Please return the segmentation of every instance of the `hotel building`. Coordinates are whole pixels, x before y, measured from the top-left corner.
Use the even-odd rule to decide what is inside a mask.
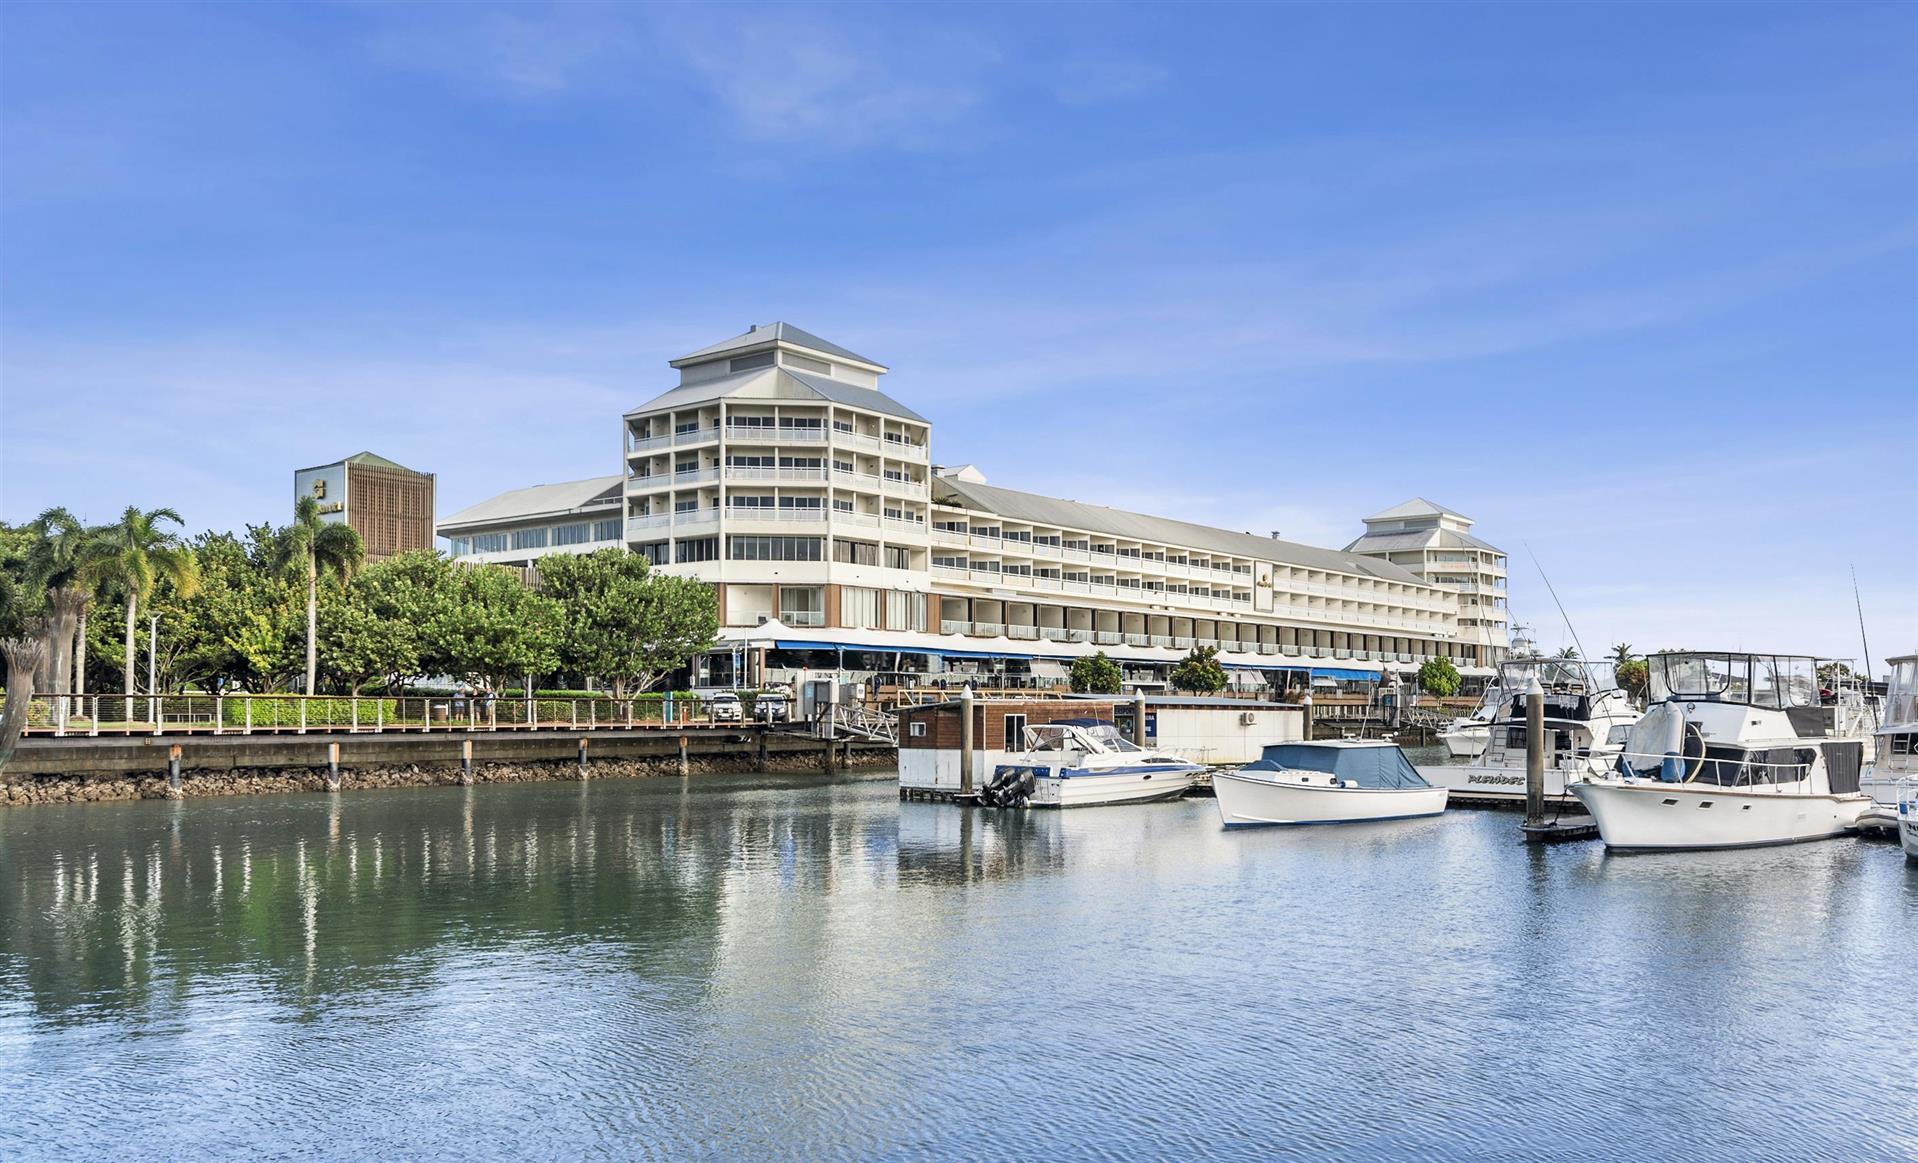
[[[1259,687],[1316,677],[1358,681],[1447,656],[1469,673],[1494,660],[1490,646],[1464,631],[1459,590],[1386,557],[1311,546],[998,487],[971,465],[941,468],[931,458],[931,422],[879,388],[886,366],[787,324],[776,322],[672,361],[680,383],[622,417],[624,471],[618,482],[625,544],[661,568],[712,583],[722,618],[722,648],[698,664],[698,685],[750,684],[830,670],[848,674],[987,675],[1016,682],[1062,680],[1071,659],[1100,650],[1122,663],[1134,685],[1153,686],[1195,645],[1216,647],[1238,686]],[[559,547],[550,531],[585,514],[555,507],[550,489],[604,505],[607,478],[505,494],[458,514],[440,527],[458,557],[516,563]]]
[[[1472,661],[1494,666],[1510,653],[1509,615],[1506,602],[1507,560],[1505,552],[1470,534],[1472,519],[1419,497],[1364,519],[1366,533],[1346,547],[1345,551],[1384,559],[1427,581],[1459,595],[1458,640],[1472,648],[1467,655]]]
[[[317,502],[322,521],[346,524],[360,534],[368,561],[380,561],[402,552],[433,548],[435,505],[435,475],[417,472],[366,450],[331,464],[295,470],[295,498],[310,496]]]

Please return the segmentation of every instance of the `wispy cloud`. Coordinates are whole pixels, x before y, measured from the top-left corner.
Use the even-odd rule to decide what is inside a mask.
[[[421,5],[383,11],[370,45],[375,58],[389,65],[439,74],[464,85],[501,90],[518,97],[544,97],[572,91],[625,65],[644,43],[630,15],[616,7],[594,4],[544,6],[464,4],[447,6]]]

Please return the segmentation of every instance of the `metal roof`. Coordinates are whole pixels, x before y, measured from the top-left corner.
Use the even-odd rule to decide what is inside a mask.
[[[722,399],[823,400],[928,424],[925,418],[881,391],[783,367],[773,367],[754,370],[686,385],[673,389],[629,411],[627,416],[678,408],[693,407]]]
[[[1138,541],[1184,547],[1419,585],[1431,585],[1407,570],[1383,560],[1172,519],[1141,514],[991,486],[938,475],[933,478],[934,498],[1022,522],[1103,533]]]
[[[1416,497],[1365,519],[1368,522],[1428,516],[1445,515],[1468,521],[1472,520],[1455,511],[1420,497]]]
[[[745,333],[706,347],[671,361],[672,366],[777,342],[782,342],[801,348],[883,369],[883,365],[785,322],[754,326]]]
[[[331,467],[335,464],[352,464],[396,470],[419,476],[427,476],[431,475],[413,470],[369,451],[363,451],[328,464],[312,466],[298,470],[303,472],[321,468]]]
[[[438,523],[438,531],[443,534],[453,528],[506,522],[570,514],[597,500],[621,497],[622,477],[613,475],[570,482],[538,485],[506,492],[459,511]]]
[[[1408,551],[1429,548],[1448,548],[1473,549],[1501,554],[1505,552],[1475,536],[1448,529],[1432,528],[1398,533],[1367,533],[1346,546],[1346,552],[1367,553]]]

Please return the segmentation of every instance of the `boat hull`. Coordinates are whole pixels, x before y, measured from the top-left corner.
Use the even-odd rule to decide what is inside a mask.
[[[1417,772],[1433,786],[1447,788],[1453,795],[1478,800],[1493,800],[1523,803],[1526,797],[1526,773],[1523,766],[1512,767],[1473,765],[1416,765]],[[1548,767],[1544,773],[1544,792],[1547,799],[1570,803],[1571,796],[1567,788],[1567,777],[1575,779],[1586,773],[1566,771]]]
[[[1145,803],[1180,798],[1190,789],[1197,768],[1156,767],[1122,769],[1114,771],[1036,769],[1034,790],[1030,802],[1031,807],[1050,808],[1088,807],[1130,803]]]
[[[1262,779],[1245,773],[1215,772],[1212,783],[1222,822],[1228,827],[1377,821],[1436,815],[1445,811],[1448,795],[1442,787],[1393,789],[1337,787]]]
[[[1854,832],[1861,813],[1870,806],[1870,797],[1858,794],[1804,794],[1634,780],[1604,780],[1572,783],[1571,791],[1592,816],[1607,847],[1625,850],[1691,850],[1768,846],[1826,839]]]
[[[1898,834],[1902,848],[1909,860],[1918,861],[1918,781],[1913,781],[1902,786],[1898,812]]]

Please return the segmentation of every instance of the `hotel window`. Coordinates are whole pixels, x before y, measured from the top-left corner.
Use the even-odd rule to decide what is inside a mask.
[[[853,461],[841,460],[835,458],[832,467],[835,472],[846,474],[854,474],[857,470]]]
[[[967,569],[967,559],[962,556],[935,556],[932,560],[934,566],[945,568],[960,569]]]
[[[832,423],[833,429],[838,432],[850,434],[854,432],[854,426],[852,422],[843,420],[835,419]]]
[[[728,559],[739,561],[822,561],[822,539],[814,537],[752,536],[735,535],[728,537]]]
[[[1056,535],[1051,535],[1035,536],[1030,539],[1035,543],[1057,547],[1061,546],[1061,537]]]
[[[689,500],[681,500],[675,501],[674,512],[681,513],[696,512],[699,508],[699,503],[697,499],[691,499]]]
[[[699,462],[698,457],[678,460],[675,465],[675,474],[696,473],[699,469]]]
[[[469,538],[456,537],[449,540],[450,550],[451,555],[455,557],[464,556],[471,552],[471,542]]]
[[[777,508],[788,510],[819,510],[823,508],[823,498],[815,496],[779,496]]]
[[[779,457],[779,467],[796,468],[806,468],[817,469],[823,466],[823,459],[819,457]]]
[[[835,498],[833,502],[833,508],[835,512],[846,513],[853,513],[855,509],[853,501],[846,499]]]
[[[1008,564],[1004,566],[1002,571],[1005,575],[1014,576],[1031,576],[1032,568],[1029,564]]]
[[[912,554],[910,548],[895,546],[886,546],[884,550],[885,565],[889,568],[904,570],[912,568]]]
[[[555,545],[571,545],[588,543],[592,538],[592,525],[588,522],[578,522],[555,527],[553,531],[553,541]]]
[[[776,466],[777,460],[773,455],[729,454],[726,458],[726,464],[730,467],[770,468]]]
[[[968,530],[966,522],[962,520],[938,520],[933,523],[933,528],[939,531],[964,535]]]
[[[883,510],[885,518],[893,520],[907,520],[906,516],[903,510],[895,507],[887,507]]]
[[[775,499],[770,496],[751,496],[737,495],[726,498],[730,509],[771,509],[775,507]]]
[[[1087,572],[1074,571],[1063,573],[1064,580],[1071,582],[1086,583],[1090,581],[1090,576]]]
[[[1133,558],[1142,558],[1143,552],[1140,548],[1134,547],[1116,549],[1116,555],[1119,556]]]
[[[1136,578],[1122,578],[1117,580],[1117,584],[1120,588],[1143,589],[1141,580]]]
[[[972,535],[993,538],[999,538],[1001,535],[1001,529],[996,526],[973,526],[971,530]]]
[[[1093,584],[1108,586],[1116,586],[1116,578],[1112,575],[1094,575],[1092,579]]]
[[[779,619],[790,625],[807,626],[821,626],[825,623],[823,588],[814,586],[809,587],[781,586],[779,592]]]
[[[860,587],[840,587],[841,605],[840,623],[843,627],[862,629],[876,627],[878,611],[878,590]]]
[[[974,560],[971,564],[971,568],[976,571],[995,573],[1001,573],[1001,563],[988,560]]]
[[[1061,578],[1061,571],[1056,568],[1041,567],[1033,570],[1033,576],[1057,580]]]
[[[499,552],[505,551],[508,547],[508,539],[506,534],[502,533],[475,534],[472,538],[472,550],[476,553]]]
[[[889,591],[886,596],[886,624],[889,629],[922,632],[927,629],[927,598],[925,594],[899,591]]]
[[[833,543],[833,558],[835,562],[868,566],[877,566],[879,562],[879,548],[876,544],[840,539],[835,539]]]
[[[732,358],[729,362],[728,369],[729,373],[734,373],[774,366],[775,354],[769,351]]]
[[[675,544],[675,555],[674,559],[676,563],[692,563],[718,560],[718,540],[715,536],[702,538],[681,540]]]
[[[1006,530],[1003,535],[1004,539],[1014,541],[1030,544],[1033,539],[1032,534],[1028,531],[1022,531]]]
[[[1089,541],[1077,539],[1068,539],[1063,542],[1064,548],[1083,551],[1087,551],[1091,548]]]
[[[649,564],[657,566],[667,564],[669,560],[669,545],[665,542],[657,542],[638,546],[634,551],[647,560]]]
[[[697,433],[700,429],[697,420],[692,421],[676,424],[674,430],[675,434],[682,435]]]
[[[1095,543],[1092,547],[1093,552],[1116,556],[1117,550],[1116,544],[1106,543]]]
[[[601,519],[593,523],[593,540],[602,542],[620,540],[621,526],[619,519]]]
[[[822,419],[815,417],[780,417],[776,425],[782,429],[792,429],[823,430]]]
[[[539,548],[545,548],[548,544],[548,530],[543,528],[512,531],[511,537],[511,547],[515,550]]]

